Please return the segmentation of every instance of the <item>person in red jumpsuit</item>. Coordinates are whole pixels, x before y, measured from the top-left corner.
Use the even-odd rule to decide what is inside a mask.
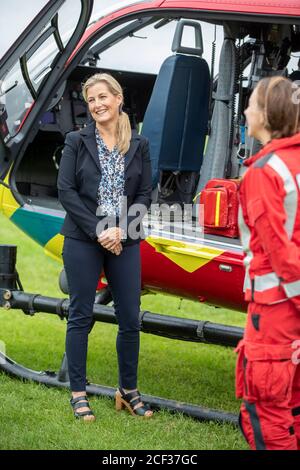
[[[259,81],[251,96],[245,113],[248,125],[248,134],[262,142],[263,148],[245,162],[247,168],[240,186],[239,226],[245,257],[244,261],[246,272],[244,288],[245,298],[249,303],[245,333],[236,350],[238,354],[236,373],[236,396],[243,399],[240,414],[240,427],[251,448],[258,450],[300,450],[300,225],[300,166],[299,93],[290,80],[279,76],[265,78]]]

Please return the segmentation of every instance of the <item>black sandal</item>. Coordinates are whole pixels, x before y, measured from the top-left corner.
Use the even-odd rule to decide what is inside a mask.
[[[140,416],[146,418],[152,417],[153,413],[149,405],[142,402],[141,395],[138,390],[131,392],[126,393],[122,388],[118,388],[115,395],[115,407],[117,411],[121,411],[123,408],[127,408],[128,411],[134,416]],[[149,411],[151,411],[151,414],[145,414]],[[142,406],[137,407],[141,402]]]
[[[93,413],[91,409],[87,411],[81,411],[79,412],[75,410],[86,407],[90,408],[89,403],[86,395],[82,396],[70,399],[70,403],[72,407],[75,418],[80,419],[82,418],[85,421],[94,421],[95,419],[94,413]]]

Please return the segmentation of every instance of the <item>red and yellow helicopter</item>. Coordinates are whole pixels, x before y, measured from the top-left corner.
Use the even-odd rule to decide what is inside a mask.
[[[63,237],[59,233],[65,214],[58,200],[56,184],[60,158],[66,133],[84,127],[90,118],[81,93],[81,83],[96,71],[107,71],[116,77],[123,87],[125,95],[125,109],[130,116],[132,127],[149,138],[153,177],[153,203],[156,207],[144,222],[147,238],[141,243],[143,292],[163,292],[224,307],[245,311],[246,307],[243,298],[243,253],[237,230],[237,186],[243,172],[243,160],[259,149],[259,143],[249,138],[243,112],[252,90],[259,79],[271,75],[285,75],[294,80],[300,77],[297,54],[300,50],[300,0],[221,0],[217,2],[201,0],[136,0],[112,3],[104,12],[99,10],[101,3],[90,0],[52,0],[47,3],[0,61],[0,209],[5,216],[43,247],[48,255],[61,260]],[[12,291],[7,285],[2,285],[2,306],[14,307]],[[31,295],[30,308],[22,295],[17,305],[27,311],[38,310]],[[104,275],[99,281],[99,293],[108,291]],[[64,304],[61,300],[59,306],[52,304],[53,313],[63,313]],[[65,291],[66,287],[62,276],[61,283]]]

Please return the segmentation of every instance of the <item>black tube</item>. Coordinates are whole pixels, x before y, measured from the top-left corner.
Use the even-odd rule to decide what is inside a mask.
[[[194,320],[175,317],[168,315],[164,315],[148,312],[143,312],[143,329],[142,331],[183,340],[198,342],[204,342],[235,347],[243,335],[243,328],[213,323],[208,321]]]
[[[234,414],[202,407],[197,405],[189,404],[147,395],[142,395],[143,402],[150,404],[153,409],[163,409],[172,412],[178,412],[202,421],[216,421],[220,423],[228,423],[238,426],[238,417]],[[63,388],[69,388],[69,382],[64,382],[59,380],[59,374],[47,371],[34,371],[26,368],[18,364],[9,358],[5,356],[0,352],[0,370],[11,376],[24,380],[29,380],[49,386]],[[113,399],[115,394],[116,389],[96,384],[87,384],[86,389],[88,394],[91,395],[101,396]]]
[[[6,289],[16,289],[17,274],[15,270],[16,263],[17,247],[14,245],[0,245],[0,287]]]
[[[145,311],[140,312],[141,324],[141,331],[166,337],[176,339],[197,342],[202,342],[234,347],[243,336],[243,329],[238,327],[224,325],[203,321],[180,318],[168,315],[163,315]],[[67,317],[68,313],[69,303],[69,299],[60,299],[25,293],[20,291],[12,291],[12,297],[10,301],[11,308],[21,309],[25,311],[29,310],[32,314],[36,312],[42,312],[56,314],[63,318]],[[117,322],[113,307],[103,306],[105,305],[94,304],[94,320],[103,322],[116,324]]]

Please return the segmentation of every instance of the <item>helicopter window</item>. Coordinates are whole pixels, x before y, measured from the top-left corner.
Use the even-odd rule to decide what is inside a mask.
[[[300,54],[298,51],[296,54],[292,54],[289,62],[287,66],[288,74],[289,78],[294,81],[300,81]]]
[[[130,31],[139,20],[129,22],[115,28],[103,36],[94,43],[86,56],[94,62],[93,65],[109,69],[151,73],[157,74],[164,59],[172,54],[171,48],[177,22],[172,20],[165,20],[160,18],[154,19],[149,18],[141,20],[145,22],[145,26],[132,31]],[[212,48],[212,42],[214,38],[214,25],[200,21],[205,40],[205,45],[203,57],[210,64]],[[217,73],[217,66],[223,38],[223,30],[221,26],[216,26],[216,65],[215,70]],[[194,47],[195,41],[193,28],[186,28],[183,39],[184,43],[187,47]],[[116,41],[114,41],[114,35],[122,30],[122,27],[126,33],[125,27],[128,27],[128,33]],[[142,27],[144,23],[140,23]]]
[[[2,2],[1,7],[0,25],[0,29],[2,33],[1,37],[0,52],[0,57],[2,57],[8,50],[10,46],[14,43],[24,30],[30,23],[33,19],[46,4],[49,0],[39,0],[30,2],[30,5],[26,4],[26,8],[22,9],[22,14],[18,14],[17,21],[16,20],[16,10],[12,3],[13,2]],[[14,2],[14,5],[17,5],[17,2]]]
[[[5,125],[5,131],[2,130],[2,134],[5,140],[11,135],[15,135],[21,123],[21,122],[27,111],[31,106],[33,102],[33,98],[25,82],[19,62],[17,62],[6,76],[4,80],[0,83],[1,86],[0,103],[5,111],[6,118]]]
[[[103,43],[104,40],[106,40],[112,36],[112,32],[111,30],[101,36],[93,45],[90,49],[90,53],[92,53],[95,48],[96,52],[98,49],[98,45]],[[122,22],[122,24],[118,26],[113,29],[113,34],[115,34],[124,30],[124,25]],[[136,20],[132,20],[125,23],[125,26],[126,28],[132,26],[136,23]],[[120,37],[121,39],[123,35],[121,33]],[[112,46],[112,41],[111,44]]]
[[[77,26],[81,11],[81,0],[72,1],[72,15],[70,15],[70,4],[66,3],[61,7],[59,11],[42,31],[39,37],[21,59],[22,67],[25,79],[35,99],[35,97],[44,79],[54,66],[57,55],[61,52],[67,44]]]
[[[52,33],[49,38],[45,40],[40,48],[34,53],[30,56],[26,62],[24,60],[24,66],[27,70],[26,71],[28,74],[28,82],[33,88],[35,93],[37,92],[43,80],[47,74],[51,71],[52,65],[54,61],[56,56],[59,52],[59,49]]]
[[[0,105],[4,110],[3,115],[7,116],[5,126],[0,126],[0,131],[6,142],[17,134],[28,111],[38,96],[39,91],[50,73],[53,70],[57,60],[64,51],[66,46],[72,37],[76,29],[83,11],[83,2],[80,0],[70,0],[65,2],[53,15],[51,21],[42,28],[39,34],[16,61],[0,82]]]
[[[66,46],[68,42],[76,28],[81,12],[81,4],[80,0],[72,0],[71,10],[70,8],[70,4],[71,3],[67,2],[60,8],[58,16],[58,27],[63,45]]]

